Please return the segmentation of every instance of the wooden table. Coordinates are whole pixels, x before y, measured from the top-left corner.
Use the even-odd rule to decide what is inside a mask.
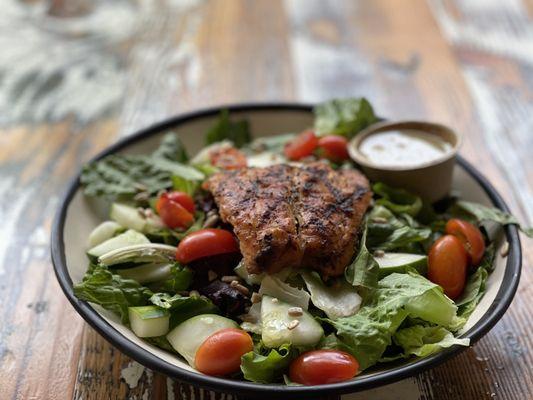
[[[56,283],[49,257],[49,237],[51,221],[67,181],[88,158],[119,138],[166,117],[189,110],[232,102],[293,100],[311,102],[342,96],[367,96],[380,114],[393,118],[428,119],[448,124],[464,134],[463,155],[491,179],[517,216],[532,225],[533,219],[533,2],[529,0],[498,1],[422,0],[322,1],[318,0],[210,1],[75,1],[5,0],[0,18],[0,307],[0,399],[53,399],[158,398],[179,399],[206,398],[200,391],[143,368],[109,345],[74,312]],[[533,245],[525,239],[522,281],[513,304],[496,327],[472,348],[439,367],[381,390],[345,397],[352,399],[520,399],[533,398],[532,350]]]

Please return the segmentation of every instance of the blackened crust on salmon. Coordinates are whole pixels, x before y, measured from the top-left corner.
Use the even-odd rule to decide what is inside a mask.
[[[358,229],[372,197],[367,179],[359,172],[353,169],[335,170],[325,163],[316,162],[299,167],[282,164],[263,168],[250,168],[215,174],[207,182],[207,187],[212,193],[223,220],[232,225],[239,241],[245,264],[250,273],[276,272],[286,267],[303,267],[315,269],[325,277],[342,275],[347,264],[351,261],[356,249]]]

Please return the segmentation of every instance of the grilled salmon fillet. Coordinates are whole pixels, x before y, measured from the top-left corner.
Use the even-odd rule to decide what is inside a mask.
[[[334,170],[326,163],[316,162],[300,166],[294,166],[282,164],[263,168],[248,168],[218,173],[209,178],[207,185],[217,203],[222,221],[233,225],[248,272],[256,274],[263,272],[274,273],[286,267],[303,267],[318,270],[324,278],[342,275],[355,253],[359,227],[372,197],[367,178],[356,170]]]

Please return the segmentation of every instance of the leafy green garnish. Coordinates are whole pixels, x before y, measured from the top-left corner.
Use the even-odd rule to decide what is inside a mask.
[[[395,344],[403,348],[404,352],[403,356],[407,357],[411,355],[415,355],[419,357],[426,357],[439,351],[444,348],[450,347],[454,345],[469,346],[470,342],[469,338],[457,338],[448,330],[440,326],[430,326],[417,325],[401,329],[396,332],[393,337]]]
[[[374,184],[372,188],[375,194],[379,195],[381,198],[377,199],[376,204],[383,205],[396,214],[406,214],[413,217],[419,213],[423,204],[421,198],[405,190],[391,187],[381,182],[379,182]]]
[[[356,288],[362,288],[368,291],[376,288],[378,283],[379,265],[366,247],[367,229],[366,222],[363,228],[363,233],[359,245],[359,250],[353,262],[347,266],[344,273],[347,281]]]
[[[175,174],[172,178],[172,186],[174,190],[186,193],[193,196],[200,185],[200,181],[187,179],[183,177]]]
[[[238,149],[251,141],[251,137],[249,129],[249,124],[247,120],[233,121],[229,120],[229,114],[228,110],[222,110],[218,120],[208,131],[206,137],[206,143],[207,145],[225,140],[231,141]]]
[[[346,136],[350,138],[354,136],[360,131],[378,120],[369,102],[364,98],[348,98],[346,99],[335,99],[318,105],[314,108],[315,120],[315,130],[320,134],[334,134]]]
[[[459,307],[458,316],[466,319],[470,316],[481,299],[485,292],[486,281],[488,277],[488,273],[486,269],[482,267],[479,267],[474,273],[469,276],[462,294],[456,301],[456,305]]]
[[[337,329],[337,338],[343,348],[355,356],[363,370],[376,363],[381,357],[385,350],[392,342],[393,335],[407,316],[421,319],[447,328],[453,326],[456,318],[457,307],[443,293],[440,287],[421,276],[413,273],[402,274],[393,273],[379,281],[378,289],[374,291],[373,301],[366,305],[355,315],[334,320],[328,319],[324,320]]]
[[[129,322],[128,311],[128,307],[148,305],[148,300],[153,295],[151,291],[134,280],[123,278],[111,272],[104,266],[100,265],[96,265],[88,271],[81,282],[74,285],[74,294],[80,299],[101,305],[102,307],[119,315],[123,323],[127,324]]]
[[[138,193],[143,192],[154,196],[157,192],[173,187],[172,176],[179,176],[188,180],[201,180],[205,177],[201,172],[182,163],[187,159],[178,136],[170,134],[164,138],[160,147],[152,155],[111,155],[97,161],[87,164],[83,168],[80,180],[84,188],[85,194],[89,196],[103,197],[112,200],[130,200]]]
[[[476,222],[480,223],[486,221],[491,221],[502,225],[513,224],[517,226],[527,236],[533,238],[533,227],[523,227],[516,218],[512,215],[497,208],[485,206],[477,203],[460,200],[456,202],[457,206],[471,215],[476,219]]]
[[[177,294],[173,296],[167,293],[155,293],[149,298],[150,302],[171,312],[170,325],[170,330],[182,322],[194,316],[202,314],[208,314],[219,313],[217,308],[208,298],[201,296],[182,296]]]
[[[264,349],[265,354],[258,353],[254,350],[242,356],[241,361],[241,369],[244,375],[244,378],[250,381],[262,383],[273,383],[281,380],[291,361],[294,357],[295,353],[291,348],[289,344],[281,346],[279,349]]]
[[[167,336],[159,336],[157,337],[151,337],[143,338],[145,341],[155,346],[172,353],[178,354],[177,352],[172,346],[166,337]]]
[[[178,263],[175,263],[171,268],[172,277],[162,282],[159,290],[172,293],[176,293],[182,291],[187,290],[191,284],[193,279],[193,272],[187,267],[182,266]]]
[[[163,138],[158,149],[154,151],[153,156],[157,158],[163,158],[172,161],[183,163],[187,162],[189,158],[185,148],[182,143],[177,134],[172,133],[168,133]]]

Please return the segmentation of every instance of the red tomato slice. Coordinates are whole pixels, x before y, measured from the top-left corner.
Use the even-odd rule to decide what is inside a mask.
[[[463,244],[469,256],[472,265],[477,266],[482,259],[485,251],[485,244],[483,236],[480,230],[472,224],[466,221],[458,219],[452,219],[447,222],[445,229],[446,233],[456,236]]]
[[[241,362],[241,357],[245,354],[253,350],[253,343],[252,339],[248,333],[242,330],[234,328],[227,328],[216,332],[205,340],[198,349],[195,356],[195,366],[197,370],[205,374],[215,376],[224,376],[239,371]]]
[[[347,148],[348,142],[346,138],[342,136],[336,135],[328,135],[320,138],[318,144],[319,148],[323,149],[324,155],[327,158],[332,161],[341,161],[349,159],[349,154]]]
[[[304,353],[294,360],[291,364],[289,370],[289,378],[294,382],[306,385],[316,385],[332,383],[344,381],[352,378],[357,374],[359,367],[357,360],[351,355],[345,352],[334,350],[316,350]]]
[[[164,224],[170,228],[174,229],[177,228],[188,228],[194,222],[194,218],[193,214],[188,211],[180,203],[172,201],[165,194],[161,195],[156,204],[156,208]]]
[[[192,197],[186,193],[178,191],[171,191],[169,192],[165,192],[160,195],[156,203],[156,210],[159,214],[161,208],[166,201],[170,201],[175,202],[179,204],[192,214],[194,214],[195,210],[195,206],[194,201]]]
[[[468,255],[461,241],[456,237],[452,235],[445,235],[437,240],[430,249],[428,257],[428,279],[442,287],[446,295],[451,299],[455,299],[459,297],[463,291],[466,280],[466,272],[468,264]]]
[[[291,160],[299,160],[305,157],[312,155],[314,151],[318,145],[318,139],[313,131],[304,131],[297,136],[291,141],[285,145],[284,153],[287,158]]]
[[[233,147],[222,147],[224,148],[214,149],[209,153],[210,161],[212,165],[222,169],[229,170],[238,169],[243,168],[247,166],[247,162],[246,155],[239,150]]]
[[[239,247],[235,236],[229,231],[221,229],[210,228],[200,230],[187,235],[178,245],[176,253],[176,260],[183,264],[187,264],[195,260],[206,257],[221,254],[233,253],[239,251]]]

